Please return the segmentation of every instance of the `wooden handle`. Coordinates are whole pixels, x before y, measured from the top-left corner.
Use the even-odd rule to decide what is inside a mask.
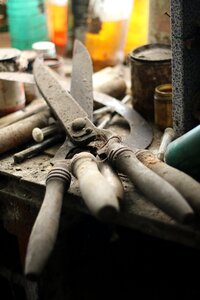
[[[50,110],[45,110],[47,111],[40,112],[36,114],[19,121],[6,127],[0,129],[0,154],[12,149],[25,143],[32,139],[32,132],[33,128],[38,127],[42,127],[47,126],[50,115]]]
[[[111,142],[108,146],[108,154],[110,162],[114,165],[117,170],[127,175],[128,177],[139,190],[153,203],[167,214],[172,217],[176,220],[182,222],[189,222],[194,216],[194,212],[179,192],[175,188],[162,178],[148,168],[137,159],[133,151],[120,143],[113,143]]]
[[[116,195],[119,200],[122,200],[124,195],[124,191],[122,183],[117,173],[116,173],[108,162],[100,162],[98,165],[99,169],[101,173],[105,178],[106,180],[111,186]]]
[[[0,128],[2,128],[18,121],[26,118],[43,110],[48,109],[48,107],[44,99],[34,99],[30,104],[26,105],[24,109],[11,113],[5,116],[0,118]]]
[[[174,139],[175,135],[174,131],[173,129],[169,127],[170,128],[166,128],[162,137],[160,146],[158,152],[157,156],[158,158],[159,159],[163,161],[164,159],[165,154],[167,147],[172,140]]]
[[[28,245],[27,250],[25,266],[25,275],[31,278],[37,277],[42,271],[48,259],[52,252],[57,236],[58,229],[59,225],[60,215],[61,210],[64,191],[69,188],[71,180],[71,176],[67,169],[66,163],[62,162],[54,166],[50,172],[47,178],[46,187],[46,191],[44,199],[41,208],[37,217],[30,236]]]
[[[80,190],[84,201],[86,205],[92,214],[98,217],[103,218],[110,218],[114,215],[119,211],[119,204],[116,196],[111,186],[100,172],[97,166],[96,160],[94,156],[87,152],[83,152],[74,156],[72,160],[71,165],[72,172],[77,179],[78,179],[79,183]]]
[[[180,192],[195,211],[199,214],[200,214],[200,184],[190,176],[183,172],[175,168],[174,168],[159,160],[151,151],[147,150],[139,150],[141,151],[137,151],[136,155],[139,160],[145,165],[160,176],[164,178],[166,180],[172,185]]]

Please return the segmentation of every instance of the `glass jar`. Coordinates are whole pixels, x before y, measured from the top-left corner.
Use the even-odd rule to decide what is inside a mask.
[[[58,53],[63,54],[64,51],[67,44],[68,20],[68,0],[47,0],[46,5],[48,20],[48,25],[49,37],[52,42],[56,45],[57,51]]]
[[[124,48],[126,39],[133,0],[114,0],[90,0],[88,8],[87,29],[85,37],[85,44],[91,56],[93,62],[94,72],[108,66],[113,66],[119,63],[122,63],[124,59]]]

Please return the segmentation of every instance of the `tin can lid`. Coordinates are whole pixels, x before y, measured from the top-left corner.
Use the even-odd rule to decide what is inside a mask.
[[[172,54],[171,50],[171,46],[167,44],[160,44],[157,43],[153,44],[148,44],[137,48],[133,50],[130,54],[130,59],[141,61],[149,62],[164,61],[170,61],[171,59]]]
[[[21,55],[21,51],[19,49],[13,48],[0,48],[0,61],[2,61],[14,59],[20,56]]]

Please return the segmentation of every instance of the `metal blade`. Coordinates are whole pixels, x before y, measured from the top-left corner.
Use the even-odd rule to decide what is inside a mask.
[[[94,91],[94,97],[95,101],[109,107],[111,107],[125,119],[128,123],[130,128],[130,134],[123,139],[123,142],[127,145],[132,148],[136,148],[140,149],[147,148],[151,143],[153,139],[153,132],[152,128],[148,122],[136,111],[132,108],[130,108],[125,105],[118,100],[112,97],[99,92]]]
[[[64,128],[67,133],[68,131],[68,124],[72,122],[78,118],[83,118],[87,117],[87,114],[61,84],[55,76],[51,69],[44,65],[40,59],[36,59],[34,63],[33,70],[34,77],[39,90],[46,101],[52,110],[53,114],[55,114],[55,117],[59,120],[61,124]]]
[[[70,92],[72,96],[87,113],[88,117],[91,121],[93,118],[93,89],[92,82],[93,68],[91,59],[89,54],[86,48],[80,41],[76,40],[75,39],[74,45],[72,65],[71,83]]]

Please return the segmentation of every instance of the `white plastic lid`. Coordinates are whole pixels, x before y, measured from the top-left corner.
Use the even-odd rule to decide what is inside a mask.
[[[44,58],[51,58],[56,56],[56,49],[55,44],[49,41],[39,41],[41,42],[36,42],[33,44],[32,45],[32,49],[36,51],[37,53],[42,54]]]

